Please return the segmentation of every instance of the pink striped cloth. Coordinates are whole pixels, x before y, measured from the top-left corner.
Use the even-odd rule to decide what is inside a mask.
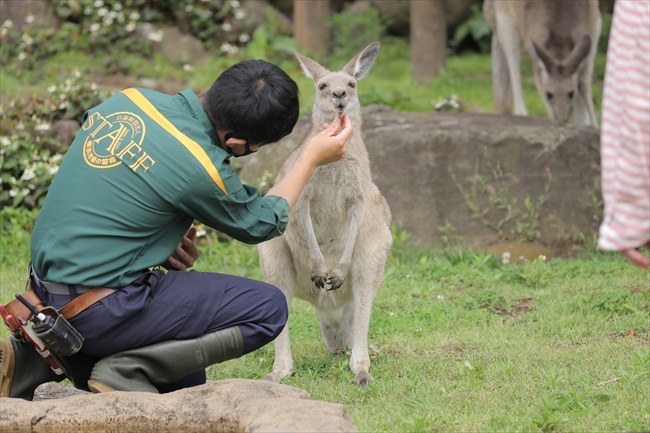
[[[604,250],[621,250],[639,247],[650,242],[650,0],[616,0],[606,65],[602,114],[601,147],[602,190],[604,203],[604,218],[599,230],[598,247]]]

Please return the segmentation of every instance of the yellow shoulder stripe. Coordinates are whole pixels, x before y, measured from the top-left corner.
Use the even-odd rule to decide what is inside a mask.
[[[132,88],[121,91],[151,118],[155,122],[180,142],[199,162],[204,168],[213,180],[226,195],[228,195],[222,179],[218,171],[203,148],[197,143],[188,137],[180,131],[165,117],[135,88]]]

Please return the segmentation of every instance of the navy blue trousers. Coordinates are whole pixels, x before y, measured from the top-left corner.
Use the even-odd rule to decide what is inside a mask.
[[[288,316],[288,308],[285,296],[278,288],[266,283],[241,277],[216,273],[175,271],[166,272],[153,271],[133,284],[122,288],[91,306],[69,321],[84,337],[82,352],[93,357],[100,358],[126,350],[173,339],[191,339],[223,329],[235,326],[240,328],[244,343],[244,353],[249,353],[267,344],[276,338],[285,326]],[[45,304],[58,309],[74,298],[70,295],[57,295],[46,292],[36,281],[32,287]],[[169,390],[205,383],[205,370],[189,376]]]

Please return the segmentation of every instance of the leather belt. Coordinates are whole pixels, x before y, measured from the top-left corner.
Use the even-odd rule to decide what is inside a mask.
[[[93,304],[113,293],[118,289],[113,288],[97,287],[89,290],[78,296],[58,310],[60,314],[64,316],[68,320],[75,316]],[[16,320],[21,317],[26,321],[31,316],[31,312],[18,300],[13,300],[4,306],[6,312]],[[21,295],[39,310],[44,307],[41,300],[31,288],[31,282],[29,288]],[[5,320],[8,327],[14,331],[13,326]]]

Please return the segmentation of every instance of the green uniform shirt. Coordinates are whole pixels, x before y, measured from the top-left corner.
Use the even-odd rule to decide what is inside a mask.
[[[190,88],[174,96],[143,89],[126,89],[85,113],[83,125],[68,151],[44,201],[31,238],[32,263],[36,272],[44,281],[91,286],[121,287],[129,284],[148,268],[161,264],[172,254],[182,237],[195,219],[243,242],[255,244],[282,234],[288,221],[289,207],[285,199],[275,196],[261,197],[257,189],[242,184],[230,166],[228,153],[221,148],[215,130],[195,93]]]

